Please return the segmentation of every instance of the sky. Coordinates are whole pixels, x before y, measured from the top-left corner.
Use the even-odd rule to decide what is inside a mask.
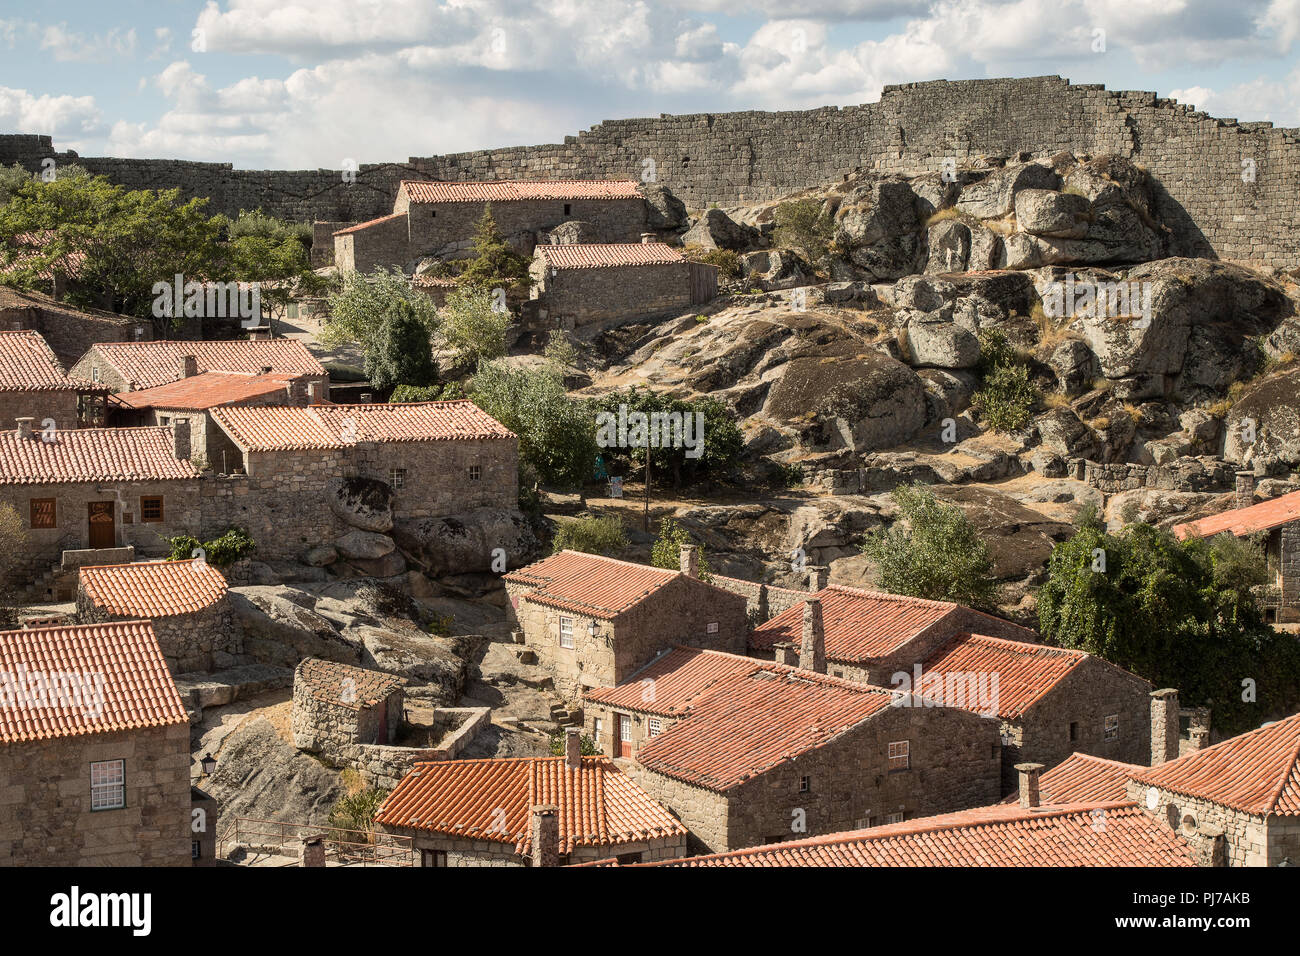
[[[1218,116],[1300,127],[1300,0],[631,0],[66,0],[54,5],[0,0],[0,131],[50,134],[58,150],[74,149],[82,155],[206,160],[255,169],[331,169],[474,149],[558,142],[605,119],[751,109],[778,110],[874,102],[885,84],[928,80],[1059,74],[1075,82],[1158,92]]]

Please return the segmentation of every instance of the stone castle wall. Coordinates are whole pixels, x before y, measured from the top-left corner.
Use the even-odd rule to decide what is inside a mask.
[[[1215,118],[1150,92],[1116,91],[1050,77],[928,82],[885,87],[879,103],[796,111],[716,113],[605,121],[559,144],[484,150],[361,167],[350,185],[339,170],[267,171],[234,170],[229,164],[78,157],[55,151],[49,136],[0,135],[0,164],[20,163],[36,173],[43,158],[79,163],[131,188],[180,188],[183,195],[211,197],[210,211],[231,214],[258,206],[275,215],[298,220],[366,221],[389,213],[401,179],[473,180],[506,178],[615,177],[655,178],[694,208],[765,199],[840,179],[856,170],[937,171],[947,157],[1011,156],[1020,151],[1120,154],[1146,166],[1163,188],[1158,214],[1174,227],[1176,253],[1256,260],[1289,268],[1300,264],[1300,226],[1293,197],[1300,191],[1300,132]],[[1243,176],[1243,162],[1253,161],[1253,179]]]

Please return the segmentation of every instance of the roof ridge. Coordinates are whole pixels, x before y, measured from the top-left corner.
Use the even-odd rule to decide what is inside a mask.
[[[824,590],[834,590],[857,596],[897,601],[904,603],[909,603],[954,608],[964,606],[955,602],[932,599],[921,598],[908,595],[901,595],[890,592],[867,589],[838,584],[828,584]]]
[[[1051,652],[1056,652],[1081,659],[1091,656],[1088,652],[1077,649],[1061,647],[1057,645],[1041,644],[1009,638],[1004,638],[972,631],[962,631],[953,635],[948,644],[966,640],[1002,646],[1012,649],[1024,648],[1026,653],[1041,650]]]

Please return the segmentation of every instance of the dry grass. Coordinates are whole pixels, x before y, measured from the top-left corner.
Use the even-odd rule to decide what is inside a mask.
[[[1111,425],[1111,419],[1107,416],[1098,416],[1088,421],[1087,425],[1095,431],[1099,432],[1103,432],[1109,429]]]
[[[1070,399],[1061,391],[1045,393],[1041,399],[1045,407],[1049,409],[1056,409],[1070,406]]]
[[[1015,233],[1017,229],[1017,220],[1014,212],[1013,212],[1000,219],[995,219],[983,220],[981,224],[987,229],[992,232],[999,235],[1006,236]]]
[[[1142,411],[1135,405],[1131,403],[1125,403],[1122,408],[1128,416],[1131,422],[1136,425],[1139,424],[1143,416]]]
[[[1063,342],[1080,338],[1079,334],[1070,329],[1068,317],[1055,318],[1047,314],[1041,300],[1033,305],[1030,316],[1038,329],[1039,334],[1037,344],[1038,350],[1045,353],[1055,348]]]
[[[940,222],[950,220],[959,220],[963,217],[956,207],[954,206],[939,210],[934,213],[926,220],[925,227],[928,228]]]

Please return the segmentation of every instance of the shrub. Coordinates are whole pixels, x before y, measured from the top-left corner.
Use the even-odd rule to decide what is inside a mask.
[[[587,515],[575,519],[563,521],[556,530],[553,542],[553,554],[566,549],[607,556],[612,556],[624,550],[629,543],[620,518],[616,515]]]
[[[774,213],[775,227],[773,237],[775,246],[799,250],[813,264],[825,258],[833,231],[831,220],[823,212],[822,203],[812,199],[786,201],[778,205]]]
[[[339,830],[359,831],[373,835],[375,814],[386,796],[386,792],[375,788],[365,787],[346,794],[339,799],[331,810],[328,819],[329,827]],[[336,834],[333,839],[348,842],[357,842],[356,834]]]
[[[549,751],[552,756],[565,756],[567,731],[560,731],[550,735],[549,744]],[[592,737],[583,733],[580,737],[580,752],[582,756],[600,756],[600,750]]]
[[[691,261],[712,265],[717,267],[721,276],[732,280],[740,278],[742,266],[739,254],[735,250],[719,249],[706,250],[696,245],[688,245],[683,251],[684,256]]]
[[[190,560],[194,557],[194,549],[202,548],[206,562],[218,567],[226,567],[251,554],[256,550],[256,544],[243,528],[232,527],[219,537],[204,543],[190,535],[180,535],[165,539],[170,547],[167,561]]]
[[[452,292],[439,312],[442,339],[455,355],[457,363],[462,366],[471,366],[503,356],[507,350],[507,334],[512,318],[509,312],[494,310],[494,293],[486,288],[466,288]]]
[[[383,321],[378,334],[365,354],[365,369],[371,383],[376,389],[387,389],[402,385],[428,387],[436,381],[438,370],[433,358],[428,329],[408,301],[396,301]]]
[[[651,564],[656,567],[672,570],[680,570],[680,555],[682,546],[694,543],[690,534],[671,517],[663,517],[660,524],[659,536],[652,546]],[[706,581],[710,580],[712,569],[708,562],[705,550],[702,546],[697,546],[699,579]]]
[[[1042,398],[1039,390],[1031,379],[1028,366],[1022,361],[1003,333],[995,330],[989,330],[980,334],[982,387],[973,396],[972,403],[981,413],[988,425],[996,431],[1010,431],[1022,428],[1031,420],[1033,407]]]

